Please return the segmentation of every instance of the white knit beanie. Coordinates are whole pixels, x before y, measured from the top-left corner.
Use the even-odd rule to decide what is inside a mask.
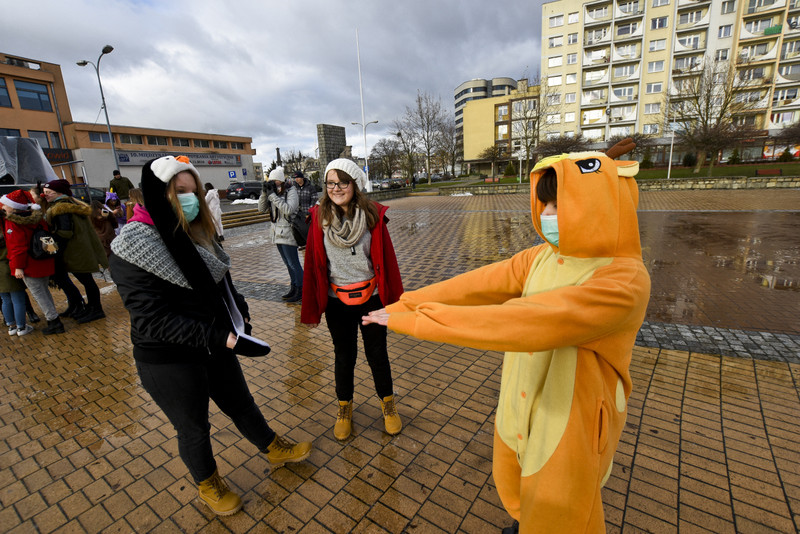
[[[272,170],[269,174],[267,181],[279,181],[284,182],[285,180],[284,169],[281,165]]]
[[[327,166],[325,172],[325,180],[327,180],[327,175],[330,170],[333,169],[341,170],[351,177],[356,183],[359,189],[362,190],[366,187],[366,176],[362,169],[353,161],[345,158],[341,158],[331,161]]]
[[[151,164],[152,173],[163,182],[168,183],[178,173],[184,171],[189,171],[199,179],[199,174],[197,170],[191,163],[187,156],[167,156],[156,159]]]

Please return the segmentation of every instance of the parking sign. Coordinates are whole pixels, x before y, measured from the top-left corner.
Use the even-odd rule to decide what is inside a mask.
[[[228,174],[229,174],[229,178],[234,179],[232,178],[236,178],[236,171],[229,171]]]

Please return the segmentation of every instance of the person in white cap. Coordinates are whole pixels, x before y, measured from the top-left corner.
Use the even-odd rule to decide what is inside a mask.
[[[373,201],[362,191],[366,185],[366,175],[352,160],[336,159],[328,164],[325,174],[325,194],[319,204],[310,209],[311,221],[305,256],[305,271],[301,321],[306,324],[318,325],[324,312],[335,350],[335,378],[337,416],[333,436],[342,441],[351,435],[354,386],[354,371],[358,354],[357,337],[360,326],[364,348],[384,417],[384,428],[389,435],[396,435],[402,430],[402,423],[396,407],[391,370],[387,349],[387,331],[385,326],[376,325],[361,326],[361,316],[397,301],[403,292],[402,282],[385,215],[388,208]]]
[[[298,245],[292,232],[291,218],[297,213],[299,206],[299,200],[297,189],[292,186],[292,181],[286,181],[283,167],[277,167],[269,173],[268,180],[264,183],[262,193],[259,198],[258,209],[260,213],[270,212],[271,222],[271,237],[290,275],[290,291],[280,298],[291,303],[301,301],[303,288],[303,269],[299,259]]]
[[[198,497],[217,515],[232,515],[242,508],[242,499],[230,489],[219,474],[212,450],[208,409],[210,399],[232,420],[239,431],[265,455],[274,469],[288,462],[299,462],[310,456],[311,442],[293,443],[275,433],[269,426],[250,393],[236,354],[253,357],[266,355],[270,350],[267,344],[251,336],[247,303],[234,287],[230,274],[231,259],[215,239],[214,224],[206,203],[198,173],[186,156],[167,156],[149,161],[142,170],[143,206],[135,206],[133,216],[112,243],[111,273],[123,302],[130,315],[133,354],[142,385],[177,430],[178,452],[198,487]]]

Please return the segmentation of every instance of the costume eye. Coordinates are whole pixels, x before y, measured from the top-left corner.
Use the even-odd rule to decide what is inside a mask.
[[[600,169],[601,165],[601,161],[595,157],[590,159],[576,161],[576,164],[582,173],[596,172]]]

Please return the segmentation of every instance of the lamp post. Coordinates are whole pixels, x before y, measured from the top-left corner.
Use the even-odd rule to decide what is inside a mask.
[[[112,133],[102,86],[99,69],[100,61],[103,55],[111,53],[114,49],[110,44],[103,47],[103,48],[96,64],[90,61],[84,60],[77,62],[78,66],[92,65],[95,69],[100,90],[102,105],[105,115],[110,143],[114,159],[114,170],[118,170],[119,162]]]
[[[365,160],[365,172],[367,180],[367,192],[372,192],[372,185],[369,179],[369,170],[368,157],[366,135],[366,127],[371,124],[375,124],[379,122],[376,120],[363,124],[359,122],[351,122],[352,125],[357,125],[362,127],[363,138],[364,142]]]
[[[668,161],[668,165],[667,180],[669,180],[671,175],[671,169],[673,152],[674,142],[674,128],[670,121],[671,100],[671,96],[668,92],[667,99],[667,127],[669,127],[671,133],[670,146]],[[671,83],[669,89],[671,92]]]

